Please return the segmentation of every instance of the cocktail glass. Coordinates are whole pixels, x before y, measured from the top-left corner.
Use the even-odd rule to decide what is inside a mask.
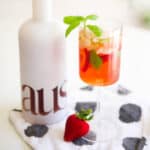
[[[103,117],[103,120],[101,117],[101,110],[103,110],[103,104],[105,100],[102,96],[101,88],[98,88],[110,85],[111,85],[118,81],[120,72],[120,56],[122,44],[122,25],[119,23],[115,21],[111,21],[101,20],[101,22],[96,23],[96,26],[100,27],[101,31],[101,35],[97,37],[94,31],[94,26],[92,26],[92,29],[84,26],[80,28],[79,33],[79,72],[81,80],[82,80],[86,83],[93,86],[97,86],[97,95],[99,102],[99,109],[96,115],[97,116],[95,124],[98,130],[96,130],[98,135],[102,134],[101,139],[105,139],[104,141],[107,141],[117,134],[117,133],[112,134],[112,132],[116,131],[117,126],[110,120]],[[107,131],[107,135],[101,133],[103,131]],[[97,139],[100,143],[102,140]],[[109,138],[108,135],[113,135],[111,136]],[[107,150],[107,147],[106,149],[103,150]]]
[[[79,66],[80,78],[85,82],[91,85],[98,86],[102,86],[111,85],[116,82],[119,78],[120,68],[120,56],[122,41],[122,27],[121,25],[117,26],[114,26],[117,24],[109,22],[103,23],[103,22],[99,25],[102,30],[102,35],[98,37],[92,32],[87,28],[82,28],[81,26],[79,33]]]

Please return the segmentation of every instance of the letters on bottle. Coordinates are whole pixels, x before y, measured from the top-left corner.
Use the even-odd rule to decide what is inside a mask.
[[[53,110],[51,110],[45,111],[44,106],[44,100],[45,102],[44,95],[44,90],[43,88],[36,90],[31,87],[32,86],[26,85],[22,85],[22,92],[25,92],[25,90],[28,90],[29,96],[27,97],[23,97],[22,106],[23,104],[23,109],[26,111],[31,111],[32,114],[37,115],[47,115],[51,112],[53,111],[54,113],[62,109],[63,109],[63,108],[59,106],[59,96],[62,97],[66,97],[66,91],[64,91],[62,90],[62,86],[59,88],[58,86],[52,89],[53,99],[52,97],[53,103]],[[26,101],[29,101],[30,107],[31,108],[27,108],[26,104],[25,106]],[[38,108],[38,112],[36,108],[36,103],[37,103]],[[50,100],[51,102],[51,99]]]

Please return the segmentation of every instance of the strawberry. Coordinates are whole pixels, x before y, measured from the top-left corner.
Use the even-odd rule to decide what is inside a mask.
[[[103,63],[111,60],[112,58],[112,53],[110,54],[100,54],[98,55],[102,58],[103,62]]]
[[[88,133],[89,129],[89,125],[84,121],[80,119],[74,114],[70,116],[69,116],[68,120],[67,120],[65,132],[64,139],[66,141],[72,141],[83,136]]]
[[[85,121],[90,120],[93,118],[92,111],[91,109],[86,109],[88,110],[82,110],[76,114],[73,114],[69,116],[66,122],[64,137],[64,140],[67,141],[72,141],[81,137],[85,135],[89,132],[89,124]]]
[[[80,52],[80,69],[84,72],[86,72],[87,68],[88,70],[89,60],[89,53],[87,49],[85,48],[86,49],[81,49]]]

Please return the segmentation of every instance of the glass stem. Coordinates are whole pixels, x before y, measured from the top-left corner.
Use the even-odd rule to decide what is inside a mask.
[[[97,87],[96,87],[97,101],[97,108],[98,112],[102,112],[101,109],[102,109],[103,97],[103,87],[101,86]]]

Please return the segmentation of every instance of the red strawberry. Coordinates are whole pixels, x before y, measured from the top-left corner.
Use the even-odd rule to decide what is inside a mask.
[[[93,116],[94,115],[91,115],[92,110],[90,109],[86,110],[80,110],[82,111],[77,114],[70,115],[67,120],[65,129],[64,138],[65,141],[72,141],[79,138],[83,136],[89,132],[89,124],[84,120],[91,120]]]
[[[81,49],[80,52],[80,67],[83,72],[84,72],[88,69],[89,61],[89,53],[87,49],[85,48],[86,49]]]
[[[100,54],[99,56],[102,58],[103,62],[103,63],[109,61],[111,58],[112,60],[112,54]]]

